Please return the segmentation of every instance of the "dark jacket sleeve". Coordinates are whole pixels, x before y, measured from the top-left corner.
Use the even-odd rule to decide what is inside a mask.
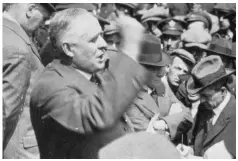
[[[46,110],[51,117],[66,128],[67,128],[78,133],[91,133],[97,130],[104,130],[109,128],[113,126],[119,119],[127,109],[131,103],[135,98],[137,93],[141,88],[145,84],[149,78],[148,72],[141,66],[130,58],[125,55],[121,53],[116,58],[118,61],[108,70],[102,73],[97,75],[99,79],[100,83],[100,87],[95,88],[95,92],[92,94],[86,94],[82,91],[76,91],[74,87],[72,86],[65,87],[65,88],[55,92],[46,102]]]
[[[11,136],[15,128],[24,105],[24,102],[27,90],[29,86],[31,74],[29,59],[25,56],[29,53],[26,53],[20,52],[20,49],[16,49],[12,47],[4,47],[3,50],[3,100],[4,104],[3,109],[5,113],[5,125],[6,127],[4,132],[5,134],[4,136],[8,138]]]

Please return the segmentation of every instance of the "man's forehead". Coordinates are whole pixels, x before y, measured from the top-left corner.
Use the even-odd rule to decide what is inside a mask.
[[[102,30],[100,25],[97,19],[94,17],[90,15],[89,17],[88,15],[82,18],[82,17],[77,18],[75,23],[77,23],[77,27],[79,31],[82,38],[86,40],[91,38],[103,32],[102,31]]]

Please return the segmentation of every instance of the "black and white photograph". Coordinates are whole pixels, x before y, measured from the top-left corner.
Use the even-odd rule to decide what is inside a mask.
[[[135,3],[124,3],[114,2],[100,3],[92,0],[85,3],[65,3],[19,3],[2,3],[2,103],[2,159],[236,159],[236,3],[227,1],[223,3],[183,3],[179,2],[167,3],[145,3]]]

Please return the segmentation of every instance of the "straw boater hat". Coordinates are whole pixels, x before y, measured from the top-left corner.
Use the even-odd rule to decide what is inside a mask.
[[[224,68],[224,65],[220,57],[218,56],[213,55],[205,58],[196,64],[191,73],[191,75],[192,77],[188,80],[187,85],[187,92],[190,94],[195,94],[199,92],[205,88],[221,80],[226,78],[235,72],[235,70],[227,69]]]

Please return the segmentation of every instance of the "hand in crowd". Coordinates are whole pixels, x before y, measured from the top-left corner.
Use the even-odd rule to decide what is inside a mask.
[[[182,144],[178,144],[176,148],[177,148],[178,152],[179,151],[183,158],[188,158],[189,156],[193,156],[194,154],[194,153],[193,149],[189,146],[184,145]]]

